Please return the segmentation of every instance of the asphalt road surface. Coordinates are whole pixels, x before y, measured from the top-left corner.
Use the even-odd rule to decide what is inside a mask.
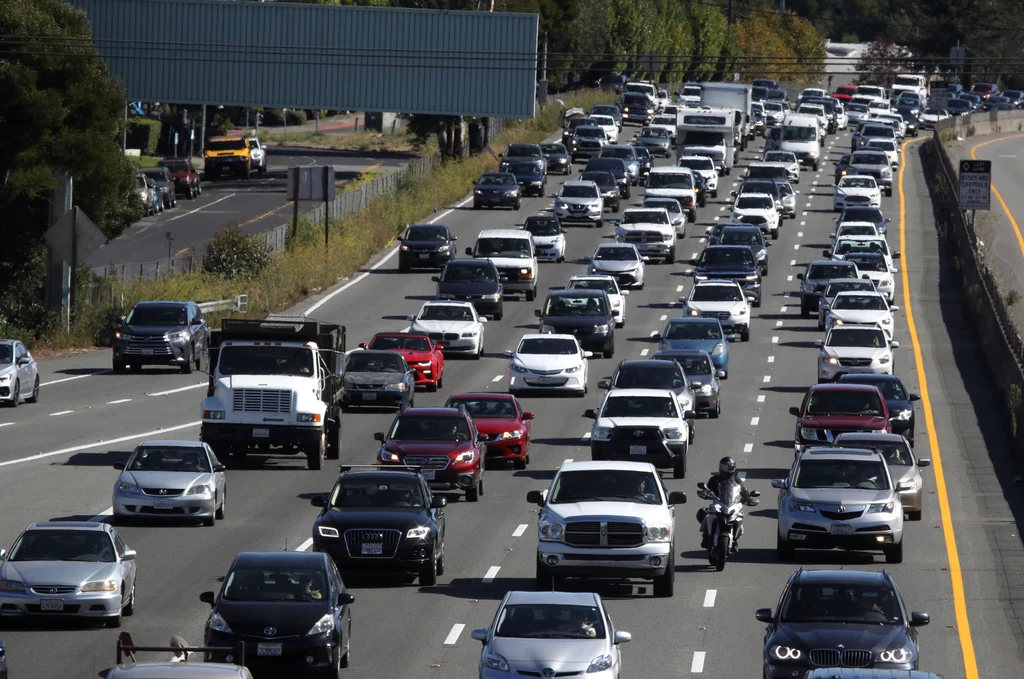
[[[202,245],[225,225],[236,221],[248,235],[270,230],[291,220],[293,205],[286,199],[287,169],[294,166],[333,165],[338,180],[352,179],[366,171],[385,172],[399,170],[408,164],[410,157],[403,154],[378,154],[368,156],[332,150],[278,147],[267,147],[268,169],[265,175],[254,174],[252,179],[202,180],[202,194],[193,201],[179,195],[176,207],[153,216],[143,218],[112,242],[102,247],[86,260],[89,267],[103,267],[112,264],[151,262],[172,256],[183,257],[193,248],[202,249]],[[300,210],[305,211],[317,206],[311,203],[301,202]],[[173,240],[168,244],[168,232]]]
[[[800,318],[795,275],[827,245],[832,223],[832,164],[849,145],[842,133],[819,173],[803,173],[797,219],[787,220],[773,248],[763,307],[754,311],[751,342],[733,345],[721,420],[699,420],[687,480],[666,480],[667,487],[690,494],[676,519],[676,593],[672,599],[653,599],[648,587],[593,585],[606,599],[616,626],[634,634],[624,653],[627,676],[758,677],[764,626],[754,619],[754,609],[776,605],[784,581],[796,567],[883,569],[882,558],[838,552],[798,554],[796,563],[778,564],[775,553],[776,499],[768,480],[785,475],[793,460],[794,419],[787,412],[815,379],[816,320]],[[899,283],[895,367],[911,391],[926,395],[918,411],[918,455],[934,460],[926,472],[924,520],[906,525],[906,562],[889,566],[910,609],[930,612],[932,623],[921,631],[921,668],[948,678],[1017,676],[1024,656],[1021,626],[1024,558],[1015,517],[1021,518],[1002,420],[960,317],[950,271],[940,264],[929,202],[914,143],[908,144],[903,189],[882,202],[893,219],[890,242],[902,252],[910,293]],[[627,326],[618,333],[615,359],[592,359],[590,393],[587,398],[524,398],[525,407],[535,412],[531,465],[526,471],[492,470],[479,504],[453,499],[448,511],[446,571],[435,587],[351,579],[354,595],[352,677],[442,676],[463,679],[476,676],[481,646],[470,638],[470,630],[488,625],[505,591],[533,588],[537,510],[525,502],[526,491],[545,487],[562,460],[589,458],[583,410],[598,404],[597,381],[623,359],[641,357],[657,350],[649,335],[662,328],[691,282],[683,263],[648,266],[646,288],[628,295]],[[196,439],[205,377],[147,368],[142,374],[111,375],[106,350],[85,356],[44,363],[41,403],[0,413],[0,544],[7,547],[28,522],[59,518],[86,519],[106,513],[116,472],[112,467],[143,437]],[[138,555],[137,613],[123,622],[138,643],[165,644],[173,633],[200,644],[208,610],[198,593],[214,588],[239,550],[307,549],[315,511],[307,499],[332,487],[337,468],[311,473],[298,458],[247,459],[246,466],[230,468],[227,519],[214,526],[135,526],[118,529]],[[378,331],[399,330],[434,290],[427,273],[398,274],[391,249],[353,280],[297,307],[321,319],[346,324],[351,347]],[[28,628],[10,624],[2,631],[13,677],[84,679],[112,664],[117,631],[52,623]],[[763,492],[761,507],[749,511],[739,553],[720,574],[708,568],[693,514],[702,506],[694,491],[726,454],[736,456],[751,488]],[[457,390],[506,389],[504,351],[535,327],[534,303],[506,301],[504,321],[487,324],[485,360],[447,362],[444,389],[438,394],[418,393],[417,405],[439,404]],[[439,217],[469,246],[479,229],[511,226],[551,206],[548,197],[525,199],[522,211],[473,212],[464,201]],[[389,425],[393,413],[358,412],[344,417],[344,462],[371,463],[378,448],[371,436]],[[541,265],[541,288],[563,285],[570,275],[584,271],[581,259],[612,236],[606,229],[570,228],[567,262]],[[680,246],[683,261],[701,250],[704,227],[726,216],[729,191],[740,172],[733,171]],[[911,301],[915,333],[909,336],[906,301]],[[741,156],[743,165],[753,159],[760,140]]]

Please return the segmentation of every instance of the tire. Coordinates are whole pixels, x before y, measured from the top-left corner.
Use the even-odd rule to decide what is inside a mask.
[[[419,573],[419,582],[421,586],[431,587],[437,585],[437,560],[432,554],[429,563],[422,568]]]
[[[885,192],[886,197],[890,197],[893,195],[893,191],[892,188],[887,188]]]
[[[775,229],[771,230],[771,236],[772,240],[778,240],[779,236],[779,229]]]
[[[115,617],[109,617],[103,619],[103,623],[104,627],[112,629],[117,629],[121,627],[122,618],[122,614],[120,613]]]
[[[536,297],[536,291],[534,290],[527,290],[525,294],[525,297],[526,301],[531,302],[529,301],[534,301]]]
[[[513,468],[516,470],[524,470],[527,468],[527,464],[526,457],[522,459],[514,460],[513,463]]]
[[[190,345],[186,361],[181,367],[181,372],[187,375],[193,373],[195,366],[195,353],[194,346]]]
[[[205,527],[214,527],[216,520],[215,516],[211,516],[209,517],[204,517],[202,520],[202,525]]]
[[[336,418],[337,424],[333,426],[328,423],[326,459],[331,460],[336,460],[340,459],[342,448],[342,442],[340,417]]]
[[[686,455],[688,451],[685,451],[682,458],[673,465],[673,479],[684,479],[686,476]]]
[[[911,521],[922,521],[922,513],[921,509],[916,511],[909,511],[905,512],[905,516],[906,520]]]
[[[472,355],[473,360],[479,360],[482,358],[484,351],[484,347],[482,341],[476,353]]]
[[[603,219],[600,219],[595,222],[592,223],[592,226],[596,226],[596,228],[603,228],[604,224]]]
[[[665,260],[666,264],[675,264],[676,254],[674,247],[669,253]]]
[[[519,211],[521,208],[521,203],[522,202],[518,201],[514,204],[513,208],[515,211]]]
[[[801,318],[809,318],[811,315],[811,310],[805,305],[801,303]]]
[[[753,308],[760,308],[762,304],[762,302],[761,298],[757,298],[752,305]]]
[[[654,578],[653,585],[653,595],[657,598],[671,598],[674,593],[674,579],[675,575],[674,562],[674,547],[673,545],[666,570],[665,574]]]
[[[481,493],[482,487],[482,482],[478,480],[477,485],[466,489],[466,500],[469,502],[478,502]]]
[[[714,563],[716,571],[723,571],[725,567],[727,559],[729,547],[729,539],[725,536],[721,536],[717,545],[714,550]]]
[[[501,321],[503,317],[503,310],[499,308],[499,311],[494,314],[494,320],[497,321]]]
[[[742,333],[741,334],[741,341],[744,342],[749,342],[750,340],[750,334],[749,330]]]
[[[885,550],[885,562],[891,564],[896,564],[903,563],[904,550],[903,549],[903,542],[902,538],[900,542]]]
[[[718,193],[717,189],[712,191],[711,192],[711,196],[712,198],[716,198],[718,197]]]
[[[113,372],[117,374],[121,374],[127,372],[127,364],[124,362],[114,361],[112,365]]]
[[[135,594],[135,584],[133,583],[132,591],[131,591],[129,599],[127,603],[122,610],[122,616],[130,617],[134,614]]]
[[[613,358],[615,349],[613,342],[603,353],[605,358]]]
[[[221,504],[215,511],[215,516],[216,520],[224,520],[226,515],[226,509],[227,489],[225,485],[224,495],[221,500]]]
[[[709,412],[709,418],[714,419],[719,419],[721,412],[721,404],[719,400],[715,410]]]
[[[39,392],[40,384],[38,374],[35,379],[33,390],[31,395],[25,399],[27,403],[38,403],[39,397]]]
[[[318,471],[323,468],[323,463],[326,451],[325,450],[326,446],[325,443],[326,435],[322,435],[320,442],[318,444],[314,444],[312,448],[306,450],[307,466],[309,470]]]
[[[777,534],[777,547],[776,545],[777,559],[780,562],[787,562],[793,560],[795,553],[795,549],[791,546],[779,536]]]
[[[543,570],[539,562],[536,563],[535,586],[537,591],[552,591],[554,588],[554,576]]]

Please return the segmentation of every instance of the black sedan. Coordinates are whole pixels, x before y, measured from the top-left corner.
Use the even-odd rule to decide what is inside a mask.
[[[845,374],[838,380],[842,383],[870,384],[876,386],[882,393],[886,401],[890,416],[892,433],[904,436],[913,447],[915,432],[915,410],[913,403],[920,400],[920,396],[907,390],[897,375],[873,374]]]
[[[546,192],[546,175],[532,159],[508,158],[501,162],[500,170],[514,175],[523,196],[533,195],[543,197]]]
[[[814,667],[856,667],[883,670],[917,670],[919,657],[917,627],[928,624],[929,614],[907,611],[892,576],[887,571],[827,570],[808,571],[801,568],[790,577],[776,611],[769,608],[756,610],[756,619],[767,624],[763,654],[763,675],[765,679],[789,679],[802,676]]]
[[[591,181],[596,184],[604,201],[604,209],[616,212],[620,211],[621,197],[621,193],[617,182],[614,175],[610,172],[604,171],[595,171],[587,172],[585,171],[578,176],[581,181]]]
[[[510,207],[516,210],[520,210],[522,193],[519,184],[515,175],[509,172],[489,172],[483,174],[475,187],[473,205],[474,209],[499,206],[504,207]]]
[[[574,335],[584,350],[603,353],[606,358],[611,358],[614,354],[615,342],[614,338],[615,320],[607,294],[604,290],[563,289],[551,291],[542,309],[535,310],[536,316],[540,319],[539,332],[544,333]]]
[[[547,169],[549,173],[555,172],[559,172],[564,175],[568,175],[571,173],[572,163],[569,153],[565,145],[561,143],[540,144],[547,163]]]
[[[342,408],[346,411],[353,406],[394,407],[401,411],[414,405],[415,374],[410,368],[401,354],[386,350],[358,350],[350,353],[345,360],[342,394]]]
[[[200,600],[210,605],[212,610],[205,626],[204,645],[208,647],[235,647],[246,641],[245,666],[255,671],[287,672],[296,670],[337,677],[341,669],[349,666],[352,594],[347,591],[337,567],[326,554],[316,552],[276,551],[272,552],[242,552],[235,557],[225,577],[219,594],[209,591],[200,594]],[[241,661],[229,651],[206,652],[206,662],[232,663]]]
[[[329,494],[314,496],[311,501],[312,506],[323,508],[313,524],[312,535],[314,551],[328,553],[343,573],[395,573],[418,576],[421,586],[433,586],[444,571],[444,547],[446,498],[432,494],[419,472],[401,468],[394,469],[354,470],[345,468]]]
[[[399,269],[402,273],[414,268],[441,268],[455,255],[456,249],[455,243],[457,236],[452,235],[447,226],[438,224],[414,224],[409,226],[405,233],[397,239],[402,243],[399,249]]]

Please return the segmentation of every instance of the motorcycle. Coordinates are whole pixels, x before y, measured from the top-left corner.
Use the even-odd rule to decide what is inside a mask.
[[[751,491],[747,494],[750,499],[744,500],[742,496],[742,486],[738,481],[733,480],[720,489],[722,494],[721,498],[708,488],[704,482],[698,482],[698,497],[712,501],[704,515],[709,518],[711,537],[708,553],[709,562],[719,571],[723,571],[728,556],[736,551],[736,541],[742,533],[743,506],[759,506],[759,500],[753,499],[760,496],[759,491]]]

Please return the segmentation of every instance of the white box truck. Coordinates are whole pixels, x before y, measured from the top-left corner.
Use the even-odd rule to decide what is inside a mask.
[[[714,110],[703,108],[699,109],[684,109],[679,115],[679,121],[677,125],[676,142],[677,157],[687,155],[710,156],[721,176],[730,174],[735,162],[736,146],[734,142],[735,128],[733,110]]]
[[[738,146],[745,151],[747,140],[754,138],[754,129],[751,121],[752,107],[752,87],[748,84],[717,82],[709,82],[702,85],[701,102],[701,107],[733,109],[739,112],[737,123],[741,128]]]

